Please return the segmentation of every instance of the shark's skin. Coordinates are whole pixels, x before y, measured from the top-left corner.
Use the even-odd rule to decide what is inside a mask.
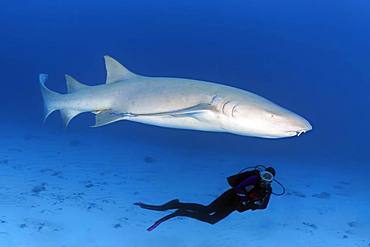
[[[268,138],[279,138],[299,135],[312,129],[310,123],[302,117],[256,94],[240,89],[216,83],[188,79],[157,77],[149,77],[137,75],[129,71],[111,57],[105,56],[107,72],[107,83],[95,86],[86,86],[66,75],[68,94],[59,94],[46,88],[45,83],[47,77],[44,73],[40,75],[40,83],[45,105],[46,118],[50,113],[60,109],[66,126],[73,117],[82,112],[91,112],[96,114],[96,127],[111,123],[120,120],[126,120],[166,127],[207,131],[226,132],[241,135]]]

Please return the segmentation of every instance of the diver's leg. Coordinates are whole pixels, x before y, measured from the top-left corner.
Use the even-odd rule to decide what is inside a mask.
[[[201,213],[209,213],[207,214],[214,212],[219,208],[226,207],[234,202],[235,194],[232,189],[226,191],[208,205],[204,205],[196,203],[185,203],[179,202],[176,204],[172,204],[173,208],[171,209],[182,209],[188,211],[195,211]]]
[[[218,222],[223,219],[236,210],[236,205],[234,201],[234,196],[233,191],[230,190],[225,192],[219,197],[210,204],[211,205],[205,206],[200,204],[192,203],[182,203],[178,202],[171,203],[180,208],[173,213],[166,216],[162,218],[155,222],[152,226],[147,229],[149,231],[153,230],[162,223],[172,218],[179,216],[183,216],[193,218],[207,223],[214,224]],[[147,207],[152,205],[146,205]],[[167,204],[167,209],[169,207]],[[152,208],[157,206],[152,206]]]
[[[134,203],[134,205],[136,205],[142,208],[146,209],[159,211],[163,211],[171,209],[175,209],[179,203],[179,201],[178,199],[174,199],[162,205],[153,205],[147,204],[140,202]]]
[[[220,209],[216,212],[214,214],[210,214],[202,212],[184,210],[180,209],[175,211],[175,212],[163,217],[157,221],[151,226],[146,230],[151,231],[152,231],[162,223],[170,219],[178,216],[182,216],[189,217],[195,219],[212,224],[214,224],[218,222],[223,219],[235,210],[234,208],[228,207],[226,208]]]
[[[231,207],[227,207],[223,208],[218,208],[213,214],[203,213],[204,212],[190,211],[186,210],[179,213],[177,216],[184,216],[196,219],[201,221],[206,222],[210,224],[214,224],[218,222],[223,219],[234,211],[235,209]]]
[[[208,206],[196,203],[183,203],[179,202],[177,209],[189,211],[193,211],[205,213],[209,213],[209,209]]]
[[[226,205],[230,203],[233,199],[234,192],[230,189],[221,195],[208,205],[204,205],[196,203],[183,203],[178,201],[180,200],[177,199],[170,201],[162,205],[152,205],[139,202],[133,204],[136,205],[142,208],[152,210],[163,211],[173,209],[178,209],[196,211],[204,213],[208,213],[215,212],[219,207],[223,207],[223,205]]]
[[[209,212],[216,212],[218,208],[221,208],[228,207],[228,205],[234,204],[235,197],[235,193],[233,189],[229,189],[223,193],[217,198],[208,205],[207,206]]]
[[[196,203],[183,203],[178,201],[180,200],[177,199],[170,201],[162,205],[152,205],[139,202],[133,204],[136,205],[142,208],[152,210],[163,211],[173,209],[193,210],[196,211],[209,212],[208,206]]]

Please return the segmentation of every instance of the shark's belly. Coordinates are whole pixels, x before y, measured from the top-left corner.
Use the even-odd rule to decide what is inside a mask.
[[[129,118],[126,120],[132,121],[158,126],[171,128],[188,129],[207,131],[216,131],[220,132],[225,131],[222,127],[221,129],[219,122],[217,120],[216,116],[211,116],[215,114],[209,113],[203,113],[196,116],[188,117],[183,117],[161,116],[145,116]]]

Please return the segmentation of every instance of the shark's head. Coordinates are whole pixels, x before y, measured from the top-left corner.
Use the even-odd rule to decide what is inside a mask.
[[[226,117],[228,123],[223,127],[231,132],[238,134],[252,136],[268,138],[277,138],[298,136],[312,129],[311,124],[304,118],[280,106],[275,104],[270,101],[256,95],[253,95],[253,97],[249,97],[244,100],[232,101],[228,101],[224,103],[221,110]]]

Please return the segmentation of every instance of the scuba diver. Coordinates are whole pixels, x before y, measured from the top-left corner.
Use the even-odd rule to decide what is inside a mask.
[[[151,205],[139,202],[133,204],[145,209],[163,211],[175,209],[176,211],[160,219],[147,229],[149,232],[153,230],[162,223],[174,217],[183,216],[193,218],[207,223],[214,224],[225,218],[234,211],[242,212],[249,210],[265,209],[267,207],[272,191],[271,182],[274,181],[274,177],[276,173],[275,169],[271,167],[266,168],[260,164],[252,170],[242,171],[234,175],[227,178],[228,183],[232,188],[226,191],[208,205],[204,205],[196,203],[183,203],[176,199],[170,201],[162,205]],[[279,196],[283,194],[275,194]]]

